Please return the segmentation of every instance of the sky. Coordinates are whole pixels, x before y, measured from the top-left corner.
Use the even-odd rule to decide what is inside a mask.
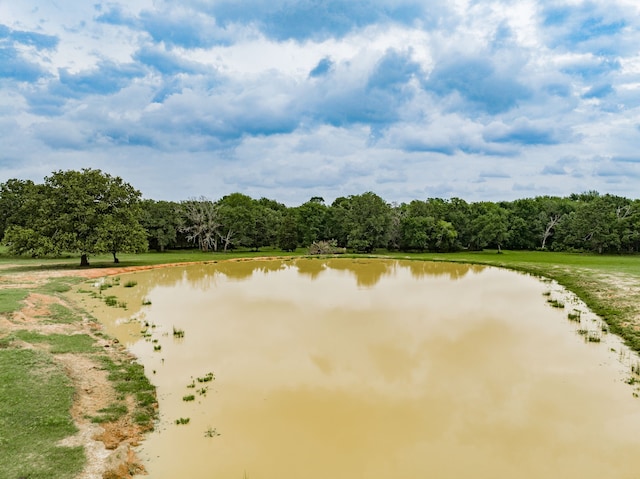
[[[178,201],[201,196],[216,199],[233,192],[274,199],[293,207],[319,195],[328,203],[337,197],[373,191],[389,202],[458,197],[471,201],[496,201],[547,195],[561,196],[592,190],[634,198],[640,197],[640,4],[637,0],[213,0],[138,0],[99,2],[80,0],[0,0],[0,183],[14,177],[41,182],[54,171],[95,167],[129,182],[147,198]]]

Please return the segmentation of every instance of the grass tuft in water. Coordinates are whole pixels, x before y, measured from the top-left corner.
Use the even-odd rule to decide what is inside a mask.
[[[173,330],[173,334],[174,338],[184,338],[184,335],[185,333],[183,329],[177,329],[174,325]]]
[[[190,418],[184,418],[180,417],[182,418],[176,419],[175,424],[178,425],[184,425],[189,424],[190,420]]]
[[[182,400],[186,402],[194,401],[195,399],[195,395],[191,394],[189,395],[187,395],[183,396]]]
[[[133,280],[129,280],[131,281],[127,281],[124,285],[125,288],[130,288],[134,287],[138,284],[137,281]]]
[[[221,435],[217,430],[218,429],[209,427],[204,433],[205,437],[213,438]]]
[[[570,321],[579,322],[580,322],[581,318],[581,311],[579,310],[575,310],[574,308],[573,312],[567,314],[569,315],[567,316]]]
[[[213,373],[212,372],[208,372],[204,377],[199,377],[198,376],[197,381],[201,383],[211,382],[215,377]]]
[[[565,307],[565,304],[562,302],[556,299],[548,299],[547,301],[552,307],[562,309]]]

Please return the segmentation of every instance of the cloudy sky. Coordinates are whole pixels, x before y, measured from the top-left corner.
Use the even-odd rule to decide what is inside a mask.
[[[389,201],[459,196],[467,200],[504,200],[550,194],[561,195],[591,190],[638,198],[640,179],[640,2],[633,0],[134,0],[107,2],[76,0],[0,0],[0,183],[12,177],[40,181],[54,170],[93,167],[125,178],[148,198],[178,200],[201,195],[214,199],[235,191],[296,205],[318,195],[330,202],[336,197],[373,191]]]

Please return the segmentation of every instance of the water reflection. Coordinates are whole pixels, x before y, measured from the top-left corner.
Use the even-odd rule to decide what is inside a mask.
[[[640,405],[624,382],[606,344],[586,345],[562,311],[549,307],[542,294],[548,287],[529,276],[488,268],[455,264],[342,259],[317,260],[230,262],[144,272],[132,276],[139,283],[133,288],[113,287],[114,292],[150,298],[151,304],[136,312],[157,326],[153,331],[162,351],[154,351],[152,343],[129,336],[131,350],[142,360],[158,388],[163,421],[143,446],[151,479],[224,477],[297,478],[389,478],[430,477],[447,478],[634,477],[640,465]],[[207,386],[195,380],[211,370],[217,378]],[[171,335],[173,326],[185,331],[184,339],[176,340]],[[189,426],[177,426],[176,418],[190,417]],[[194,402],[181,400],[189,392],[197,396]]]

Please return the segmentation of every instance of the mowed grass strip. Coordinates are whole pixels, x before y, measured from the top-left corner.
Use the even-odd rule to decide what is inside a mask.
[[[76,477],[83,468],[85,461],[85,455],[82,447],[61,447],[56,444],[61,440],[77,432],[70,413],[73,396],[73,386],[61,367],[55,364],[49,355],[43,352],[31,350],[6,348],[0,350],[0,479],[16,479],[20,478],[39,479],[70,479]]]
[[[49,345],[49,352],[53,354],[76,353],[91,353],[96,351],[95,341],[91,336],[84,334],[42,334],[35,332],[24,330],[15,331],[15,337],[25,342],[33,344],[44,343]]]

